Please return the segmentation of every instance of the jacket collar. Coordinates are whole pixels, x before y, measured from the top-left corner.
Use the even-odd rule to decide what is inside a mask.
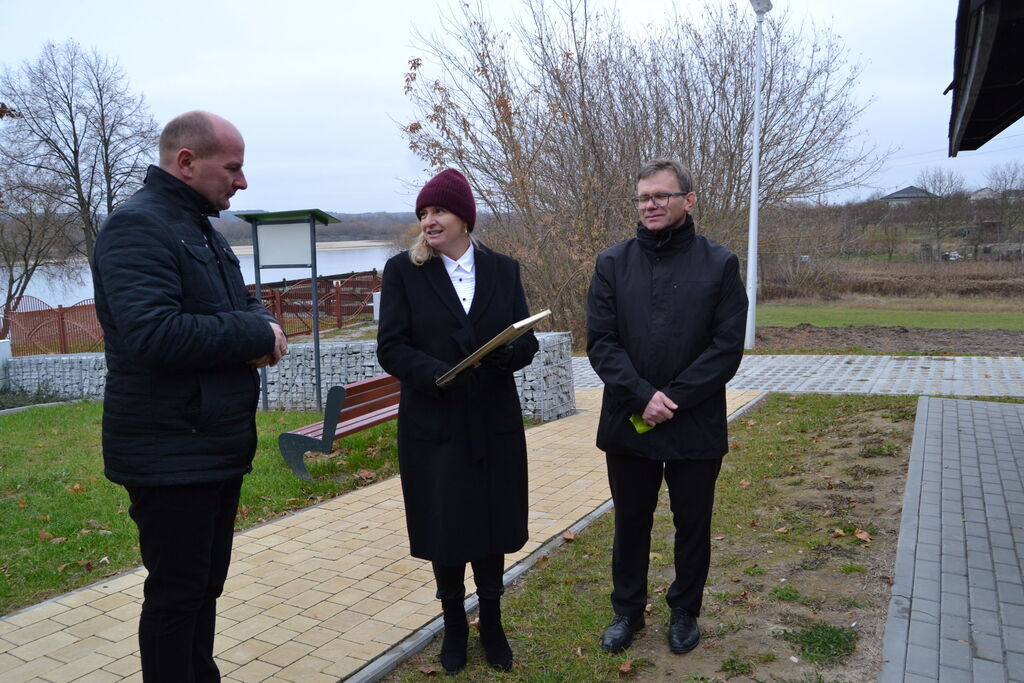
[[[185,210],[207,216],[217,216],[220,212],[215,209],[210,201],[188,185],[156,165],[149,165],[144,183],[146,188],[160,193],[167,196],[170,200]]]
[[[672,253],[689,249],[695,237],[695,226],[691,215],[687,214],[683,222],[678,225],[656,231],[649,230],[640,223],[637,227],[637,238],[642,248],[649,252]]]

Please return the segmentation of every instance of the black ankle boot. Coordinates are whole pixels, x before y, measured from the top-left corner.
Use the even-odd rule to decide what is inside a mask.
[[[445,673],[453,675],[459,673],[467,664],[468,624],[462,598],[442,600],[444,627],[444,633],[440,656],[440,660]]]
[[[479,624],[479,631],[481,644],[485,652],[488,663],[494,669],[507,672],[511,670],[513,662],[513,655],[502,626],[501,620],[500,599],[480,599]]]

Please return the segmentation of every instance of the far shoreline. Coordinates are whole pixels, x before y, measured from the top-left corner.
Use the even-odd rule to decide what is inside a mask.
[[[393,242],[389,241],[373,240],[353,240],[349,241],[340,241],[316,242],[316,249],[318,252],[325,251],[337,251],[382,248],[388,248],[393,246]],[[234,253],[241,255],[253,255],[253,246],[249,244],[231,246]]]

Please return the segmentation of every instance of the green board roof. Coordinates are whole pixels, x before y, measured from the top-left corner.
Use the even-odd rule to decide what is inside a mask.
[[[311,216],[318,222],[324,224],[340,223],[339,219],[319,209],[304,209],[272,212],[241,212],[233,214],[238,218],[252,222],[265,223],[269,222],[300,221],[308,221]]]

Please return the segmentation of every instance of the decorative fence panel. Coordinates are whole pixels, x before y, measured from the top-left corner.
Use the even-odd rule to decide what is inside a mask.
[[[55,308],[35,297],[25,295],[13,310],[7,311],[5,316],[8,321],[13,355],[19,356],[41,354],[94,352],[103,349],[102,331],[96,317],[94,301],[90,298],[68,307],[59,306]]]

